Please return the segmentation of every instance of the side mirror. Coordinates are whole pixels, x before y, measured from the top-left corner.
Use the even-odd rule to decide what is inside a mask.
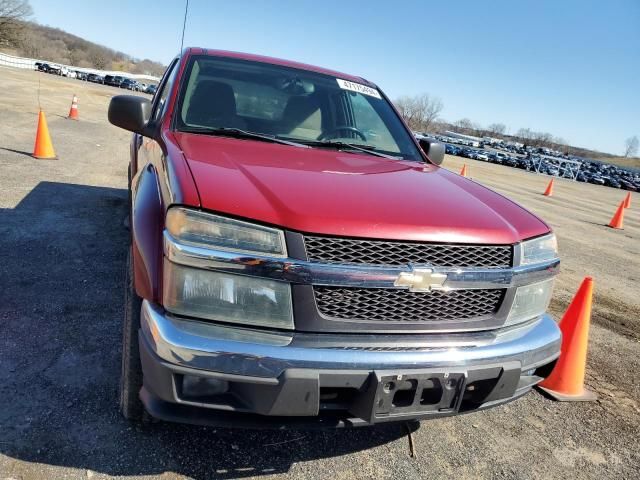
[[[442,143],[424,138],[419,139],[420,146],[428,157],[434,164],[439,165],[443,162],[445,154],[445,145]]]
[[[118,95],[111,99],[108,111],[108,116],[109,122],[116,126],[135,133],[148,136],[147,124],[150,118],[151,108],[151,101],[147,98],[130,95]]]

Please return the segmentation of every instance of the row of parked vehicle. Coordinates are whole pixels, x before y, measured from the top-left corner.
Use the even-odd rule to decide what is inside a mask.
[[[41,62],[35,62],[35,70],[51,74],[73,78],[84,79],[82,78],[83,72],[78,71],[69,69],[64,66],[56,64],[52,64]]]
[[[577,180],[590,183],[609,186],[615,188],[620,188],[631,191],[640,191],[640,173],[622,168],[615,165],[607,164],[585,160],[583,163],[581,171],[578,173]]]
[[[552,159],[548,159],[528,151],[526,156],[518,156],[504,152],[475,149],[466,147],[462,148],[456,145],[446,143],[446,150],[447,154],[504,165],[554,176],[565,177],[570,177],[569,168]],[[581,164],[575,179],[580,182],[584,182],[632,191],[640,191],[640,172],[630,170],[610,164],[584,159],[580,159]]]
[[[61,65],[41,62],[35,62],[35,69],[42,72],[76,79],[96,83],[103,84],[135,91],[145,92],[154,95],[158,86],[154,84],[146,84],[123,76],[113,75],[109,75],[103,76],[98,74],[85,72],[77,70],[73,70]]]
[[[565,159],[570,159],[583,160],[576,157],[572,157],[563,152],[545,147],[536,147],[515,142],[511,142],[488,137],[480,138],[479,137],[475,140],[453,137],[445,135],[434,135],[426,133],[420,133],[420,135],[434,138],[439,141],[456,147],[461,149],[465,147],[484,149],[489,147],[509,153],[518,155],[539,154]]]
[[[452,155],[493,163],[529,170],[534,170],[535,168],[532,158],[513,156],[502,152],[482,150],[465,147],[463,148],[450,144],[446,144],[446,153]]]
[[[103,77],[96,79],[95,83],[102,83],[102,84],[124,89],[143,92],[151,94],[155,94],[157,86],[154,84],[146,84],[123,76],[115,75],[107,75]]]

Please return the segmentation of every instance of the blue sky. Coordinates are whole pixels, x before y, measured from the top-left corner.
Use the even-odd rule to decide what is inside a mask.
[[[441,117],[452,122],[465,117],[484,125],[495,122],[505,123],[512,133],[522,127],[546,131],[577,145],[621,155],[626,137],[640,134],[640,0],[579,1],[569,0],[428,2],[424,1],[389,2],[377,1],[296,0],[275,2],[191,0],[184,45],[224,49],[269,55],[306,62],[362,76],[376,82],[391,98],[425,92],[440,97],[445,105]],[[167,63],[179,50],[184,4],[183,0],[30,0],[37,22],[59,28],[139,58],[149,58]]]

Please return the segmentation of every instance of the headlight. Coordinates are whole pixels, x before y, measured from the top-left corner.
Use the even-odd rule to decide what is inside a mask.
[[[293,329],[291,290],[289,283],[263,278],[230,274],[184,266],[165,260],[163,272],[163,304],[168,311],[176,314],[239,324],[286,329]],[[178,207],[168,209],[166,220],[166,230],[177,242],[204,248],[213,248],[249,254],[283,257],[287,255],[283,231],[195,210]]]
[[[166,229],[176,240],[183,243],[205,247],[213,247],[246,253],[265,254],[272,256],[284,257],[287,255],[283,231],[246,222],[194,210],[178,207],[173,207],[168,210],[166,218]]]
[[[521,265],[527,265],[537,263],[539,263],[558,258],[557,241],[554,234],[550,234],[545,236],[530,240],[521,243]]]
[[[553,279],[549,279],[544,281],[528,285],[521,286],[517,288],[510,312],[505,323],[505,326],[521,323],[543,315],[546,311],[550,302],[553,291]],[[548,235],[530,240],[521,243],[520,261],[520,265],[529,265],[553,260],[558,258],[557,241],[554,234],[548,234]]]
[[[176,314],[247,325],[286,329],[293,329],[291,290],[289,283],[260,278],[229,274],[187,267],[164,260],[163,304],[168,311]]]
[[[545,313],[550,302],[553,290],[553,279],[549,279],[538,283],[522,286],[517,288],[514,300],[510,311],[506,321],[505,326],[521,323],[539,316]]]

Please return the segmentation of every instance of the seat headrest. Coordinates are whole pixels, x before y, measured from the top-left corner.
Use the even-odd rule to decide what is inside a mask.
[[[315,96],[293,96],[289,98],[283,112],[283,118],[289,123],[300,125],[310,118],[320,107],[318,100]]]
[[[213,80],[205,80],[198,83],[190,100],[188,110],[185,119],[187,123],[196,124],[208,123],[209,120],[222,119],[230,119],[235,117],[237,113],[234,92],[231,86],[227,84]]]

